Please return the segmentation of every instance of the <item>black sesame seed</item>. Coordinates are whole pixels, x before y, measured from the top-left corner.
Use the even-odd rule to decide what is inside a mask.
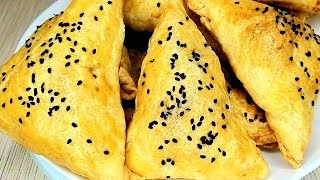
[[[109,6],[111,3],[112,5],[112,1],[108,1]]]
[[[77,83],[78,87],[79,86],[83,83],[82,82],[80,79]]]
[[[72,123],[72,127],[76,128],[77,127],[79,126],[75,123]]]
[[[59,92],[55,92],[54,95],[54,96],[58,96],[60,93]]]
[[[295,81],[299,81],[300,79],[301,78],[297,77],[296,76]]]
[[[91,139],[87,139],[86,143],[87,142],[89,144],[93,143],[92,142],[92,140]]]
[[[42,58],[41,57],[39,61],[41,65],[42,64],[44,63],[44,59]]]
[[[109,155],[111,153],[107,150],[105,151],[104,152],[105,155]]]
[[[160,2],[158,2],[157,5],[158,9],[160,6]]]
[[[96,49],[93,49],[92,53],[95,54],[96,54]]]
[[[163,159],[161,162],[162,165],[165,165],[166,163]]]
[[[309,51],[304,54],[308,57],[312,56],[311,55],[311,52]]]
[[[288,59],[291,61],[293,61],[293,57],[292,56]]]
[[[65,64],[65,67],[69,67],[71,64],[72,63],[68,62]]]
[[[97,21],[98,21],[98,20],[97,16],[94,16],[94,20]]]
[[[213,125],[211,126],[216,126],[216,124],[213,120],[211,124]]]
[[[73,141],[71,139],[68,139],[67,144],[69,144]]]
[[[163,146],[161,144],[158,148],[159,150],[163,149]]]
[[[32,77],[32,83],[35,83],[35,74],[33,72]]]
[[[226,156],[226,152],[224,150],[222,153],[223,156]]]
[[[19,118],[19,123],[22,124],[23,124],[23,122],[21,118]]]
[[[202,145],[201,144],[197,144],[198,149],[202,149]]]
[[[50,75],[52,71],[51,68],[47,68],[49,69],[47,70]]]
[[[178,142],[177,139],[174,138],[172,139],[173,143],[177,143]]]
[[[187,136],[187,139],[190,141],[192,141],[192,137],[191,136]]]
[[[225,129],[228,127],[226,125],[222,125],[222,128]]]
[[[102,11],[103,10],[103,6],[101,5],[99,9]]]
[[[29,117],[30,116],[30,112],[27,112],[26,115],[26,117]]]
[[[84,47],[81,49],[85,52],[86,52],[86,48]]]
[[[160,41],[159,39],[158,44],[160,44],[161,46],[162,42],[161,39]]]
[[[65,59],[67,59],[71,58],[71,55],[67,55],[66,57],[65,55]]]
[[[205,159],[207,157],[204,155],[200,155],[200,158]]]

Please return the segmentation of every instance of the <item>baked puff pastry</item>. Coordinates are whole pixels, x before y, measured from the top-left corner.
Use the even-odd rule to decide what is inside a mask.
[[[217,37],[223,48],[235,73],[253,99],[261,108],[265,110],[268,123],[274,131],[281,151],[286,159],[296,168],[300,167],[303,159],[303,155],[307,147],[309,141],[311,124],[313,117],[314,107],[318,92],[319,84],[319,79],[320,37],[316,35],[309,25],[303,23],[297,18],[293,17],[288,13],[272,7],[252,1],[242,0],[235,1],[215,0],[188,0],[188,6],[194,11],[202,17],[201,20],[210,31]]]
[[[73,0],[65,12],[58,16],[51,18],[38,28],[21,49],[1,68],[0,99],[1,106],[0,111],[0,130],[25,147],[36,153],[42,155],[82,176],[93,179],[123,179],[125,175],[124,163],[125,159],[125,120],[120,98],[119,69],[121,54],[124,38],[124,29],[122,9],[123,1],[87,0]]]
[[[284,7],[284,8],[302,12],[305,12],[313,14],[319,14],[320,12],[320,0],[254,0],[256,1],[269,4],[275,5],[280,7]]]
[[[239,86],[235,83],[236,79],[233,75],[232,70],[227,68],[223,68],[224,72],[229,78],[227,78],[228,91],[232,105],[237,113],[240,123],[244,124],[251,138],[256,142],[258,146],[262,146],[268,148],[276,148],[277,146],[275,137],[272,131],[266,122],[266,119],[264,113],[251,99],[252,99],[244,89],[241,85]],[[140,2],[140,0],[129,0],[125,2],[125,10],[128,14],[125,17],[131,26],[136,29],[143,30],[153,30],[156,25],[159,21],[162,9],[171,1],[163,1],[153,0]],[[198,28],[206,39],[207,43],[214,51],[219,57],[221,61],[227,61],[219,43],[213,35],[201,24],[199,16],[187,8],[185,7],[188,15],[196,24]],[[143,59],[143,53],[132,53],[132,66],[137,68],[133,68],[133,78],[136,79],[138,72],[140,76],[140,66],[139,59]],[[147,16],[149,11],[158,14],[157,16]],[[139,9],[144,9],[144,13],[138,12]],[[160,3],[159,7],[156,6],[157,3]],[[131,36],[135,36],[134,34],[130,34]],[[148,28],[146,28],[148,24]]]
[[[268,168],[259,150],[243,129],[237,122],[237,117],[233,112],[228,96],[225,81],[218,58],[208,45],[193,21],[187,15],[180,1],[172,1],[165,8],[160,22],[154,32],[149,44],[148,53],[143,62],[141,75],[139,81],[136,103],[136,110],[132,121],[128,128],[126,150],[126,164],[131,171],[148,179],[178,178],[199,179],[263,179],[268,173]]]

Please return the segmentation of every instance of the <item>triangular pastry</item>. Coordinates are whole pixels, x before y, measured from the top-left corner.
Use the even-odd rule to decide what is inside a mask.
[[[253,99],[266,113],[268,123],[274,131],[281,151],[286,159],[296,168],[300,166],[309,141],[315,103],[319,89],[319,79],[320,37],[316,35],[309,25],[302,23],[299,19],[288,13],[272,7],[252,1],[244,0],[233,1],[215,0],[188,0],[188,6],[203,18],[200,19],[210,31],[217,37],[223,48],[235,73]]]
[[[266,121],[264,113],[253,101],[246,101],[252,99],[240,84],[239,86],[236,79],[232,74],[232,70],[227,68],[223,68],[225,75],[229,77],[226,78],[231,104],[238,116],[239,122],[244,124],[250,136],[259,146],[263,146],[269,148],[273,148],[277,147],[275,136]],[[151,0],[147,1],[135,0],[126,0],[124,7],[124,18],[128,24],[135,29],[153,31],[155,27],[159,22],[160,17],[163,10],[170,1],[171,0]],[[185,7],[188,15],[196,24],[198,28],[206,39],[208,44],[217,54],[221,61],[227,61],[219,43],[201,23],[198,15],[192,12],[192,11]],[[142,58],[134,55],[132,65],[137,67],[136,59]],[[134,39],[136,35],[131,33],[125,38]],[[148,16],[148,14],[158,14],[154,16]],[[130,108],[128,112],[132,112]],[[133,69],[140,69],[140,67]],[[137,33],[141,37],[140,33]]]
[[[1,77],[0,114],[0,130],[8,135],[16,141],[32,151],[48,158],[80,175],[93,179],[123,179],[125,174],[124,162],[125,158],[125,122],[123,110],[121,106],[119,80],[119,68],[124,36],[124,29],[122,9],[123,1],[87,0],[73,0],[65,12],[58,16],[51,18],[38,28],[25,44],[0,70]]]
[[[186,14],[182,2],[172,1],[165,9],[158,25],[154,32],[149,44],[148,53],[143,62],[141,75],[139,81],[136,103],[136,110],[132,121],[128,128],[126,150],[126,164],[131,171],[148,179],[178,178],[199,179],[263,179],[268,173],[268,168],[260,153],[259,149],[255,147],[255,143],[248,137],[242,126],[237,124],[238,118],[233,112],[228,97],[225,80],[217,57],[213,51],[208,47],[204,38],[193,22]]]

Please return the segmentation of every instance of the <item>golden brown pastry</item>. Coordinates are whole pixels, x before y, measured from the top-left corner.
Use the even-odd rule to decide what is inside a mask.
[[[319,14],[320,12],[320,0],[254,0],[260,2],[274,5],[288,9],[305,12],[313,14]]]
[[[315,102],[317,98],[319,84],[318,80],[320,75],[319,66],[320,48],[319,50],[320,37],[313,32],[309,25],[304,24],[297,18],[293,17],[287,13],[269,6],[252,1],[242,0],[231,0],[227,1],[223,0],[188,0],[188,6],[198,14],[202,16],[201,20],[210,31],[217,37],[229,59],[231,65],[237,76],[257,104],[266,111],[266,115],[268,123],[274,131],[279,144],[279,147],[286,159],[296,168],[300,166],[303,159],[303,155],[309,143],[311,123],[313,116]]]
[[[263,179],[268,173],[268,168],[259,151],[252,140],[248,137],[242,126],[237,124],[238,118],[233,112],[228,96],[225,81],[218,58],[207,44],[204,38],[193,22],[187,15],[181,2],[173,1],[167,5],[161,19],[150,40],[148,53],[143,62],[141,75],[139,81],[136,103],[137,108],[127,133],[126,156],[126,164],[131,171],[148,179],[171,178],[206,179]]]
[[[161,15],[161,14],[163,7],[171,0],[156,0],[158,1],[152,0],[126,0],[124,4],[124,18],[125,24],[137,31],[153,31],[156,26]]]
[[[250,137],[254,140],[259,147],[271,148],[273,149],[277,147],[276,139],[272,131],[266,122],[264,111],[259,108],[252,100],[232,71],[228,64],[226,63],[227,59],[223,53],[219,44],[210,33],[200,22],[197,15],[187,9],[189,15],[191,19],[195,19],[197,26],[207,40],[207,44],[211,46],[217,53],[216,48],[220,52],[218,56],[223,59],[222,62],[222,69],[226,77],[226,81],[230,100],[234,110],[237,113],[240,124],[241,122],[245,126],[248,132]],[[135,49],[129,49],[129,53],[132,66],[132,75],[135,82],[137,83],[141,70],[141,64],[146,54],[145,52],[142,52]],[[124,105],[127,119],[126,118],[127,122],[131,121],[134,110],[134,106],[133,103],[126,102]],[[135,34],[129,34],[132,36],[139,36],[140,32]]]
[[[273,149],[277,148],[277,141],[275,137],[273,132],[267,123],[264,111],[259,107],[258,107],[244,88],[241,82],[238,80],[228,64],[224,60],[221,64],[223,73],[224,73],[227,85],[227,89],[231,103],[234,108],[233,109],[235,113],[239,118],[239,122],[243,124],[247,131],[251,139],[252,139],[256,142],[257,146],[268,149]]]
[[[122,56],[121,58],[119,71],[120,87],[121,87],[120,92],[121,98],[124,100],[132,100],[135,98],[137,89],[134,80],[131,75],[131,63],[129,55],[127,49],[124,47],[122,50]]]
[[[0,87],[1,91],[0,100],[1,104],[0,113],[0,131],[4,132],[16,141],[32,151],[48,158],[80,175],[93,179],[123,179],[125,174],[124,162],[125,158],[125,120],[120,98],[119,73],[118,73],[124,36],[124,28],[122,10],[123,1],[88,0],[73,0],[69,7],[59,16],[50,19],[37,29],[27,42],[0,70],[1,78]]]

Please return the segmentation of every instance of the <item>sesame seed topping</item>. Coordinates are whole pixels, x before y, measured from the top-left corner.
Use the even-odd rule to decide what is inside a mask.
[[[105,155],[109,155],[111,153],[107,150],[105,151],[104,152]]]

